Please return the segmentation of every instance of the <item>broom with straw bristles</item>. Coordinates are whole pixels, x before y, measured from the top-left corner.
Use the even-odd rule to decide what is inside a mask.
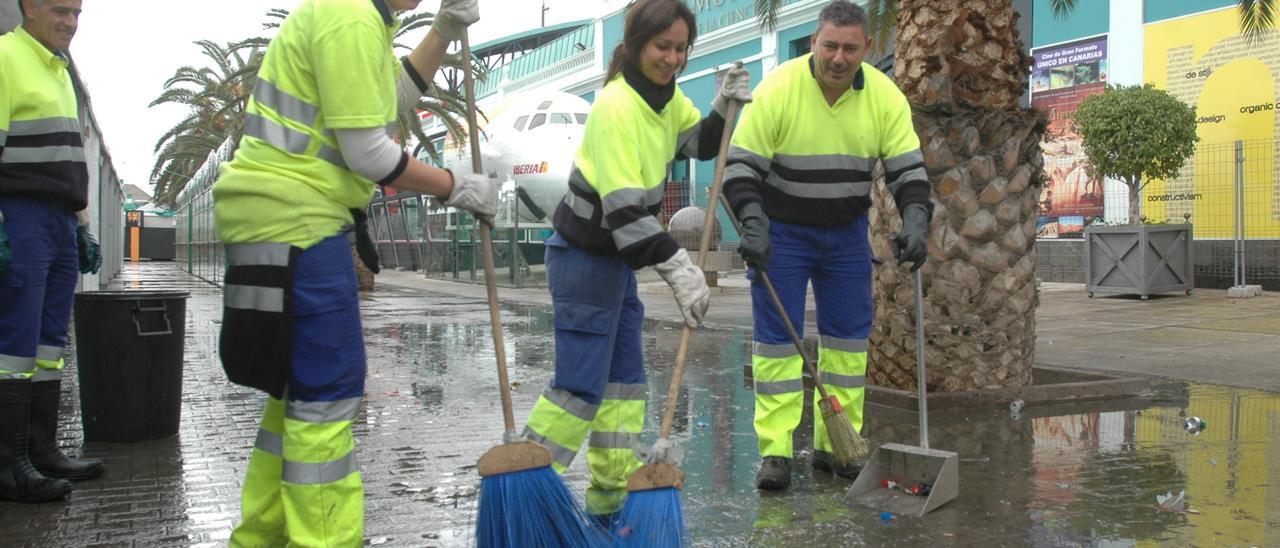
[[[767,291],[776,310],[783,321],[792,341],[800,355],[813,380],[815,387],[819,394],[819,409],[833,450],[832,454],[837,466],[850,466],[867,457],[870,452],[870,444],[856,431],[838,399],[828,394],[822,382],[816,361],[811,360],[803,346],[799,336],[766,272],[757,267],[755,274]],[[720,199],[736,230],[741,234],[743,230],[726,197],[721,195]]]
[[[682,545],[684,526],[680,498],[684,475],[669,459],[669,451],[672,446],[669,435],[675,412],[683,370],[693,329],[686,324],[683,329],[658,440],[655,444],[650,461],[635,472],[628,480],[628,497],[613,527],[618,546],[645,546],[677,547]],[[740,101],[730,100],[727,105],[724,127],[716,163],[715,174],[709,197],[709,206],[705,215],[698,251],[697,265],[700,270],[704,270],[715,216],[715,205],[722,185],[727,154],[733,127],[741,107]]]
[[[534,442],[520,439],[516,431],[498,304],[490,221],[481,222],[482,253],[505,426],[504,443],[487,451],[478,461],[478,472],[482,478],[476,527],[477,545],[482,548],[507,547],[609,546],[611,542],[608,532],[592,521],[552,467],[552,459],[548,449]],[[461,37],[469,139],[474,173],[483,173],[481,160],[469,42],[466,33]]]

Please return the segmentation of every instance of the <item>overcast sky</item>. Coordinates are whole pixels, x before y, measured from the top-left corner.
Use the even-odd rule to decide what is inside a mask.
[[[177,106],[147,108],[148,104],[163,92],[163,82],[181,65],[205,64],[206,58],[194,41],[204,39],[222,43],[265,34],[261,25],[269,8],[294,8],[302,0],[130,0],[124,1],[84,0],[80,26],[70,49],[89,90],[95,113],[121,179],[150,192],[149,174],[153,163],[153,148],[158,138],[186,114]],[[472,29],[472,42],[477,44],[537,27],[540,23],[541,0],[480,0],[481,20]],[[547,0],[547,25],[595,17],[622,4],[622,0]],[[440,0],[424,0],[419,9],[434,12]],[[402,41],[411,46],[421,39],[421,33]]]

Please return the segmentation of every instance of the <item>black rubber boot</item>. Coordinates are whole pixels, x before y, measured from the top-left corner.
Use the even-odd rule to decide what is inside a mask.
[[[64,499],[71,493],[72,484],[65,480],[48,478],[40,474],[33,466],[28,457],[28,439],[30,416],[30,397],[31,383],[28,379],[16,380],[0,380],[0,499],[22,502],[44,502]]]
[[[862,469],[862,465],[857,463],[846,465],[840,465],[836,463],[834,457],[831,453],[819,450],[815,450],[813,454],[812,467],[817,470],[834,474],[847,479],[856,479]]]
[[[791,459],[785,457],[765,456],[756,478],[757,488],[767,490],[784,490],[788,488],[790,483],[792,470]]]
[[[61,388],[61,381],[42,381],[31,383],[31,404],[29,457],[36,470],[46,477],[66,479],[78,481],[92,479],[100,476],[104,471],[103,461],[96,459],[77,459],[68,457],[60,451],[57,441],[58,413]]]

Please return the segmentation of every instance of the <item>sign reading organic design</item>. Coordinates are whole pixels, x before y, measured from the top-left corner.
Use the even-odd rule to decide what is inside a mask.
[[[1280,96],[1280,32],[1270,30],[1258,44],[1249,44],[1239,31],[1239,16],[1234,7],[1144,25],[1144,78],[1197,109],[1200,152],[1189,159],[1177,179],[1152,182],[1143,192],[1142,209],[1147,218],[1180,220],[1184,214],[1190,214],[1197,238],[1231,238],[1234,234],[1234,141],[1245,141],[1245,221],[1248,238],[1280,238],[1280,165],[1275,159],[1280,132],[1276,111]]]
[[[1040,197],[1040,221],[1038,225],[1038,238],[1081,237],[1086,218],[1103,216],[1103,180],[1089,174],[1087,160],[1073,122],[1073,115],[1080,102],[1089,96],[1104,91],[1107,78],[1107,42],[1105,36],[1071,43],[1040,48],[1033,50],[1032,92],[1031,101],[1033,107],[1047,114],[1049,121],[1042,144],[1047,180]]]
[[[755,0],[684,0],[689,8],[694,12],[699,36],[748,20],[755,21]],[[785,7],[800,0],[785,0],[780,4]]]

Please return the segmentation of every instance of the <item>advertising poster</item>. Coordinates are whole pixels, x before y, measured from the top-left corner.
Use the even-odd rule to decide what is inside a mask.
[[[1073,115],[1079,104],[1087,97],[1104,91],[1107,80],[1107,41],[1105,36],[1035,49],[1031,52],[1034,62],[1031,79],[1031,106],[1047,114],[1049,123],[1042,143],[1046,181],[1039,200],[1040,215],[1038,238],[1080,238],[1087,219],[1103,216],[1103,180],[1088,173],[1087,160],[1073,124]]]
[[[1276,115],[1280,94],[1280,31],[1268,32],[1260,42],[1251,44],[1240,33],[1236,8],[1226,8],[1144,25],[1144,79],[1197,109],[1198,154],[1189,159],[1178,177],[1165,181],[1152,181],[1143,192],[1142,212],[1150,218],[1175,220],[1189,214],[1197,239],[1232,238],[1234,233],[1234,143],[1241,140],[1244,146],[1245,222],[1249,239],[1272,239],[1280,237],[1280,166],[1274,161],[1280,137],[1280,121]]]

